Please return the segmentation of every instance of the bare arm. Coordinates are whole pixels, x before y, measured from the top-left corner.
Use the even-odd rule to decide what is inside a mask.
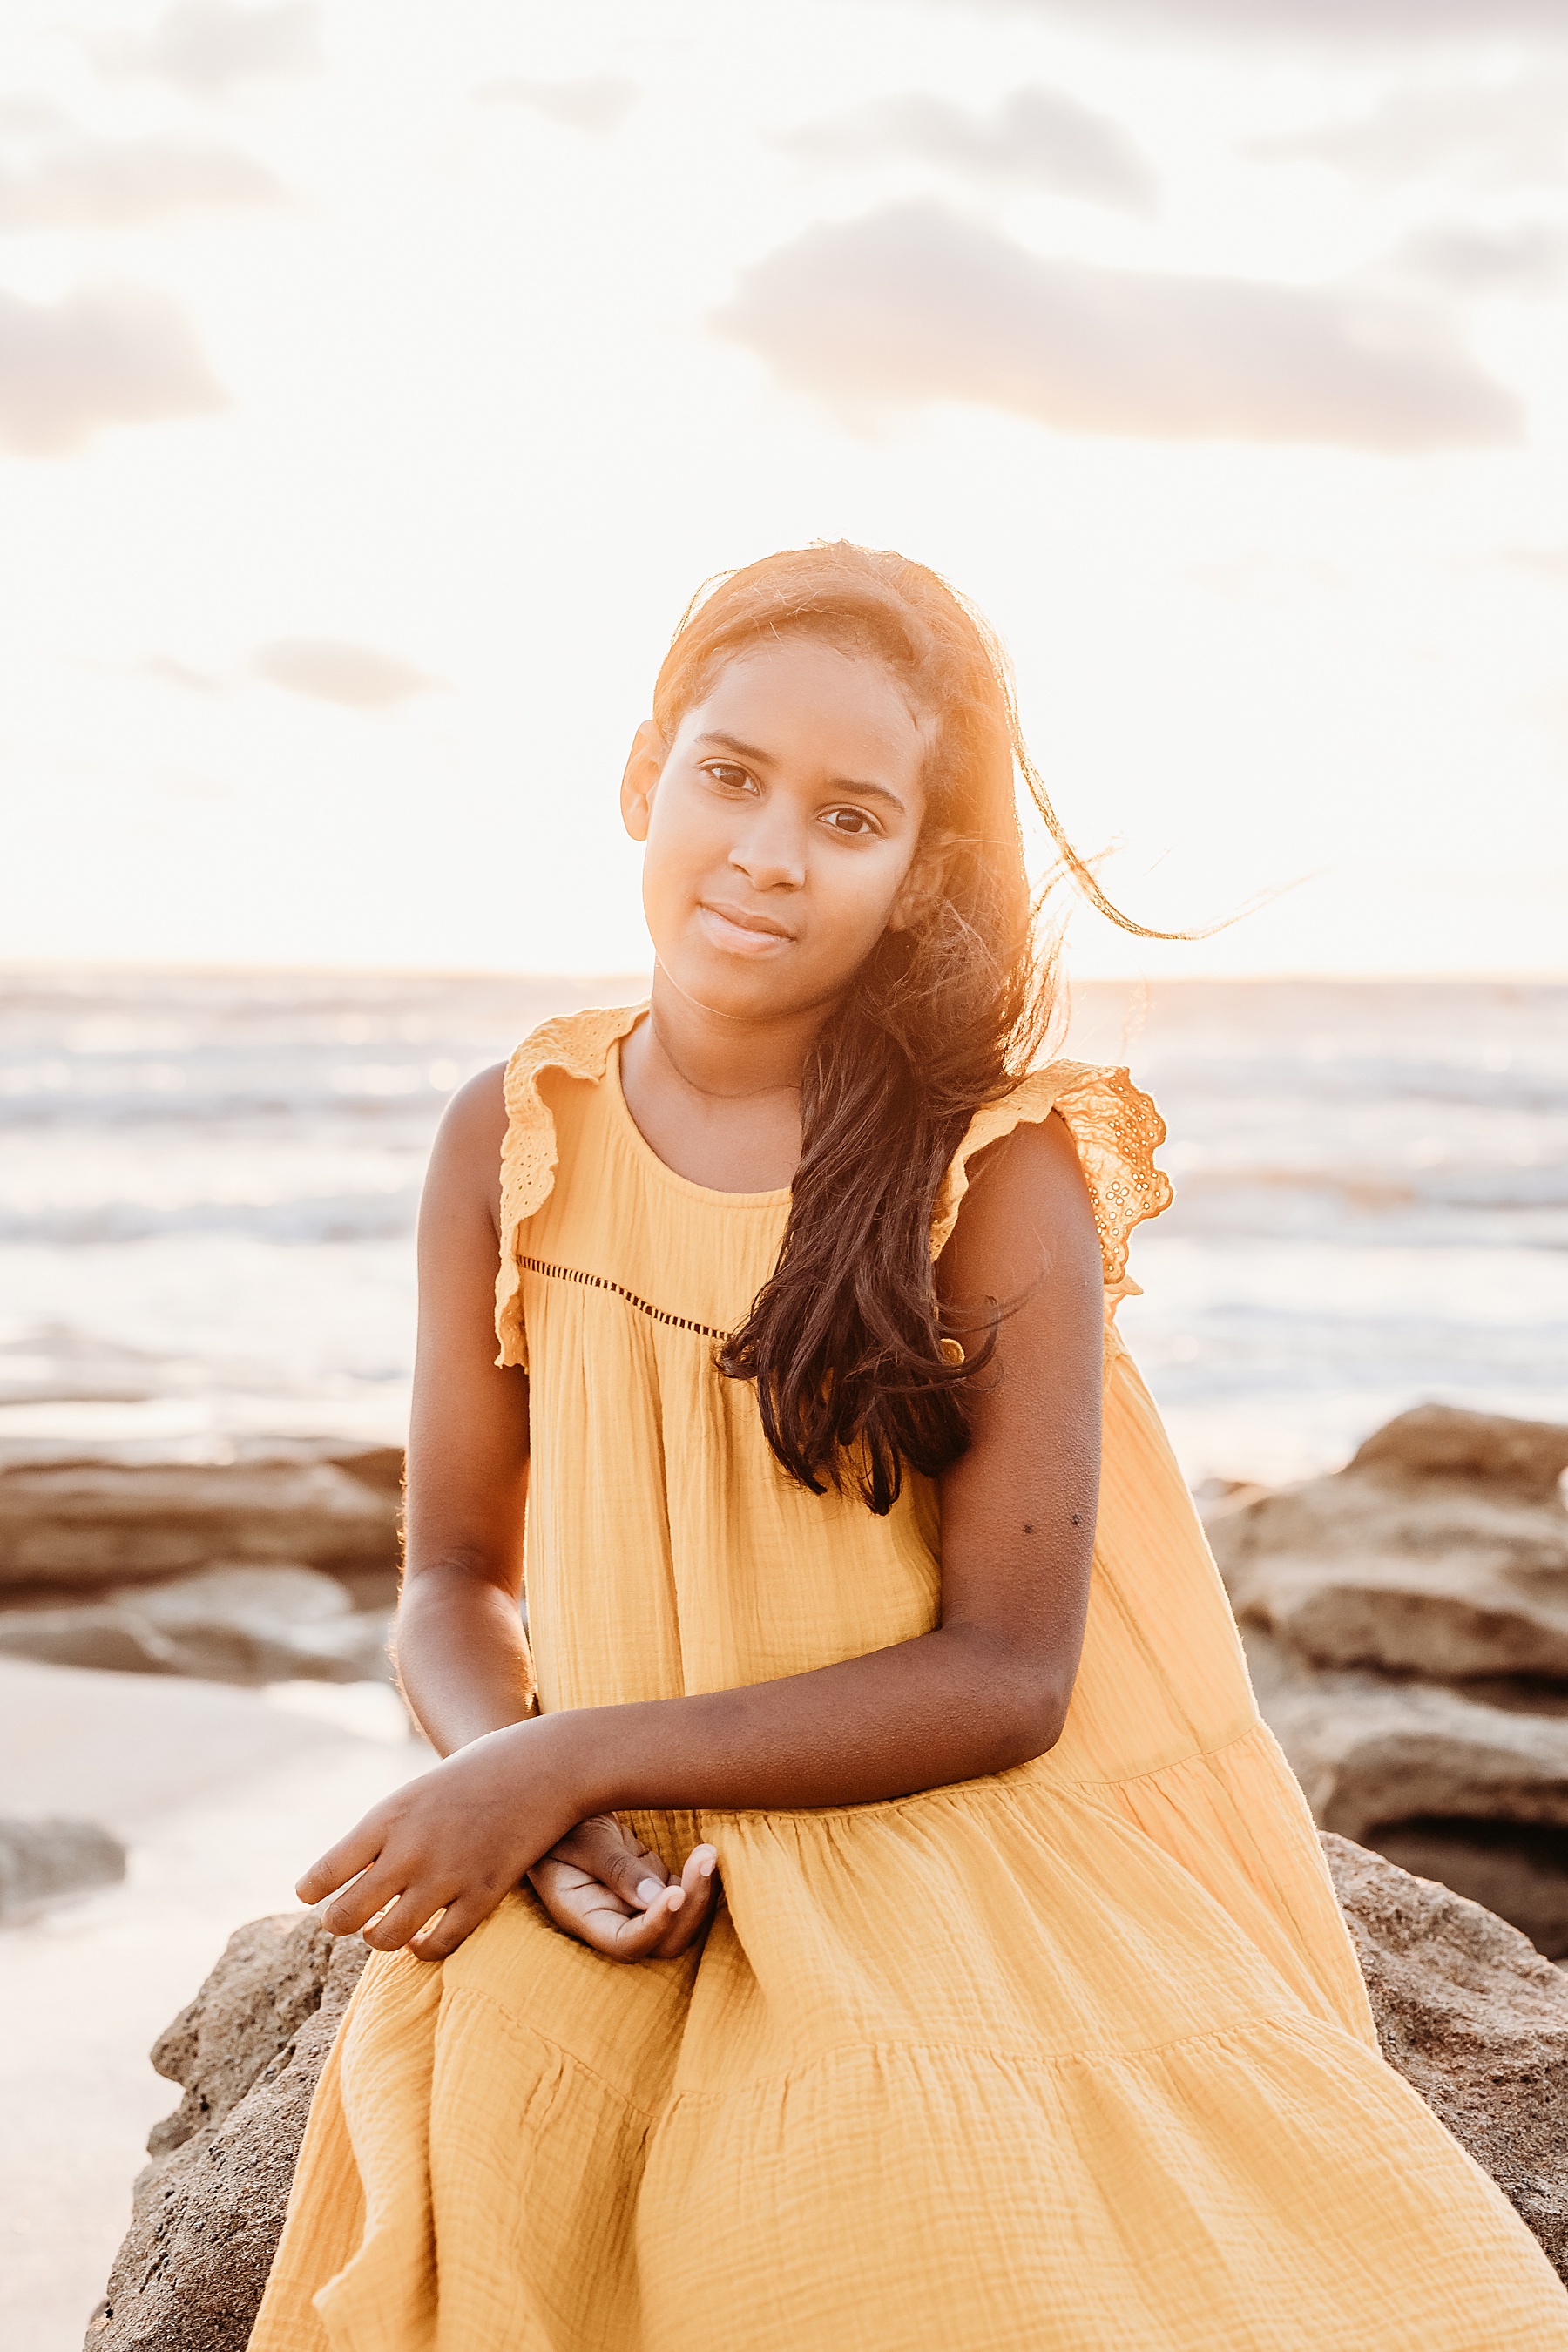
[[[421,1203],[418,1235],[419,1321],[408,1455],[406,1561],[397,1630],[398,1667],[405,1695],[426,1735],[441,1755],[532,1714],[534,1678],[521,1621],[523,1514],[528,1468],[528,1381],[521,1369],[495,1366],[494,1292],[499,1244],[499,1170],[507,1121],[500,1066],[469,1081],[452,1100],[437,1135]]]
[[[331,1906],[330,1924],[349,1930],[402,1895],[370,1939],[386,1948],[405,1942],[442,1903],[447,1917],[416,1949],[441,1958],[574,1822],[616,1807],[773,1810],[873,1801],[1005,1769],[1048,1748],[1064,1721],[1081,1643],[1097,1497],[1102,1314],[1099,1241],[1070,1139],[1058,1119],[1019,1129],[982,1160],[938,1274],[943,1295],[958,1307],[991,1297],[1021,1302],[1003,1323],[993,1369],[975,1384],[973,1444],[942,1480],[942,1622],[931,1634],[818,1671],[740,1690],[517,1721],[476,1581],[500,1598],[516,1594],[501,1528],[468,1480],[491,1475],[501,1457],[480,1443],[466,1471],[449,1473],[416,1513],[400,1655],[416,1706],[448,1745],[471,1725],[462,1754],[379,1807],[300,1883],[313,1900],[360,1870],[365,1875]],[[449,1294],[438,1311],[451,1325],[452,1366],[475,1342],[481,1317],[476,1292],[465,1312]],[[481,1628],[486,1657],[465,1664],[465,1646]],[[494,1260],[492,1241],[486,1268],[485,1330]],[[433,1338],[431,1364],[447,1360]]]

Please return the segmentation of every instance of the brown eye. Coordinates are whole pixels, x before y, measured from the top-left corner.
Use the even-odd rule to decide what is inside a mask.
[[[851,807],[826,812],[826,820],[830,828],[849,838],[864,837],[877,829],[863,811]]]
[[[736,765],[725,762],[709,762],[705,770],[716,782],[728,790],[745,789],[752,781],[746,771]]]

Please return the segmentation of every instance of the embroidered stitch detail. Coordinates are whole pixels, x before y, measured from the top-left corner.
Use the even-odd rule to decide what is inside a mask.
[[[731,1336],[727,1332],[677,1315],[655,1306],[607,1276],[554,1264],[520,1254],[516,1259],[517,1265],[545,1276],[612,1292],[657,1323],[724,1342]]]

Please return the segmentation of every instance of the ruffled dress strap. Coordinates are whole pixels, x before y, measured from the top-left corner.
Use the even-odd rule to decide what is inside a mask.
[[[613,1046],[633,1028],[647,1009],[645,1003],[625,1007],[590,1009],[549,1020],[533,1031],[513,1053],[505,1075],[505,1097],[509,1118],[500,1165],[500,1260],[496,1286],[495,1328],[500,1346],[497,1365],[527,1368],[528,1353],[522,1307],[521,1258],[522,1228],[547,1201],[553,1186],[558,1154],[553,1115],[541,1090],[540,1078],[549,1070],[591,1084],[604,1077]]]
[[[1061,1115],[1073,1139],[1086,1179],[1100,1243],[1108,1303],[1139,1293],[1127,1273],[1129,1242],[1134,1226],[1163,1213],[1173,1197],[1170,1180],[1153,1163],[1153,1153],[1165,1139],[1165,1125],[1150,1097],[1132,1085],[1126,1067],[1096,1066],[1064,1060],[1028,1074],[1009,1095],[978,1111],[947,1171],[932,1219],[932,1255],[937,1256],[951,1236],[969,1182],[968,1162],[1022,1123],[1038,1123],[1055,1110]]]

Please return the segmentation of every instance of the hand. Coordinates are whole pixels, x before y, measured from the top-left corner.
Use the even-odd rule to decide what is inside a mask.
[[[527,1874],[554,1924],[603,1955],[623,1960],[675,1956],[689,1948],[709,1924],[720,1889],[715,1849],[704,1843],[693,1849],[678,1881],[671,1882],[661,1860],[613,1815],[603,1813],[581,1822]]]
[[[360,1823],[307,1871],[295,1890],[307,1905],[325,1902],[321,1921],[334,1936],[362,1931],[373,1948],[388,1951],[405,1947],[418,1958],[436,1962],[447,1957],[570,1830],[582,1811],[581,1792],[560,1768],[561,1750],[551,1727],[565,1719],[554,1717],[515,1724],[475,1740],[374,1806]]]

